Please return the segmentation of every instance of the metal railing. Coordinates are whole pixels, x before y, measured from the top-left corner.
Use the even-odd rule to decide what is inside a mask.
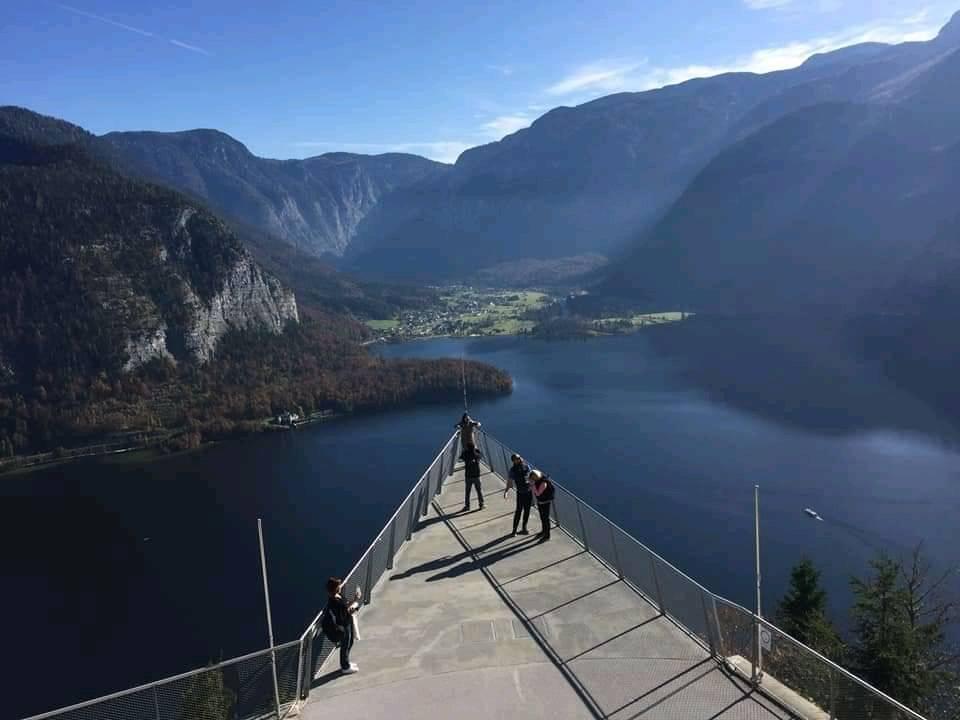
[[[271,654],[275,654],[281,714],[297,700],[299,641],[292,642],[102,697],[31,717],[27,720],[45,720],[49,718],[60,720],[231,720],[235,718],[264,718],[276,716]]]
[[[758,673],[764,691],[799,716],[862,720],[926,720],[921,715],[895,700],[749,610],[711,592],[647,547],[569,490],[555,482],[555,497],[552,507],[552,518],[558,526],[642,595],[664,615],[732,671],[749,681]],[[501,477],[506,477],[513,451],[485,431],[480,433],[480,449],[489,467]],[[763,635],[763,647],[758,647],[757,637]],[[536,466],[525,457],[531,468]]]
[[[257,720],[284,716],[308,695],[315,668],[320,666],[334,648],[318,630],[319,613],[297,640],[179,675],[30,717],[25,720]],[[351,596],[357,586],[363,587],[365,605],[375,600],[377,583],[385,571],[392,568],[394,559],[404,542],[409,539],[455,465],[459,436],[453,434],[345,579],[345,597]],[[276,705],[271,654],[275,654],[280,707]]]
[[[665,616],[731,670],[749,680],[760,667],[764,668],[760,687],[799,716],[863,720],[926,720],[919,715],[745,608],[716,595],[683,573],[563,486],[557,483],[551,516],[558,526],[643,596]],[[281,718],[308,696],[314,674],[335,648],[319,630],[319,613],[297,640],[222,663],[25,719],[30,720],[252,720],[278,717],[273,688],[271,653],[276,655]],[[460,442],[456,433],[452,435],[345,579],[344,597],[351,597],[357,587],[363,588],[365,605],[376,601],[378,580],[392,567],[397,553],[411,536],[455,466]],[[507,477],[512,451],[488,433],[479,432],[479,444],[487,465],[501,477]],[[766,631],[763,654],[757,644],[758,627]]]
[[[363,603],[368,604],[374,601],[377,583],[386,570],[392,569],[394,558],[404,542],[410,539],[420,519],[426,515],[434,497],[441,492],[444,479],[452,473],[456,462],[459,443],[459,434],[454,432],[351,571],[344,577],[344,598],[352,598],[357,586],[363,590]],[[320,613],[319,612],[300,637],[300,665],[298,691],[301,700],[307,697],[315,669],[321,666],[334,647],[319,630]]]

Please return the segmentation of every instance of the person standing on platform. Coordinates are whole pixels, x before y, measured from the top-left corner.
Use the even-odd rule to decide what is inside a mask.
[[[339,578],[330,577],[327,582],[328,603],[321,617],[321,628],[325,636],[334,643],[339,644],[340,652],[340,669],[342,674],[352,674],[358,671],[357,665],[350,662],[350,654],[355,638],[355,626],[352,615],[360,608],[359,594],[354,602],[347,604],[341,594],[344,581]]]
[[[481,423],[473,419],[465,411],[460,422],[454,427],[459,428],[461,444],[463,448],[476,445],[476,435],[475,430],[481,426]]]
[[[474,445],[465,445],[460,457],[464,463],[465,485],[465,501],[463,511],[470,511],[470,496],[471,488],[475,487],[480,510],[484,509],[484,502],[481,490],[480,476],[481,472],[480,464],[481,454],[480,450]]]
[[[533,470],[529,475],[533,489],[533,493],[537,499],[537,505],[542,527],[539,537],[540,541],[544,542],[550,539],[550,514],[551,504],[554,498],[555,492],[554,486],[548,475],[545,474],[538,470]]]
[[[522,515],[522,528],[518,533],[524,536],[528,534],[527,526],[532,504],[533,494],[528,481],[529,468],[521,456],[514,453],[511,457],[512,464],[508,472],[507,483],[504,493],[504,499],[511,488],[515,489],[516,495],[516,506],[513,520],[512,535],[517,535]]]

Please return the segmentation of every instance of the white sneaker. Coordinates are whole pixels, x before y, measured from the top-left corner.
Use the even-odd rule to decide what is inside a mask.
[[[356,663],[351,663],[349,668],[340,670],[343,675],[347,675],[357,673],[359,669]]]

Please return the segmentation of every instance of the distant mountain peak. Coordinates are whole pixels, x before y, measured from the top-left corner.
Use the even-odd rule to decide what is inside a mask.
[[[953,44],[960,45],[960,11],[957,11],[951,18],[941,29],[937,37],[937,41],[942,42],[948,42]]]

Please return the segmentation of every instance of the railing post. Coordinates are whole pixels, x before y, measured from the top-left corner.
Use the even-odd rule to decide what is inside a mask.
[[[501,444],[500,446],[502,458],[504,463],[505,473],[509,474],[511,468],[511,464],[505,447]]]
[[[298,695],[299,699],[303,700],[307,698],[309,694],[313,670],[312,666],[313,660],[312,655],[313,651],[312,648],[316,632],[314,627],[310,627],[306,633],[301,651],[300,667],[298,677]]]
[[[155,709],[155,714],[156,720],[160,720],[160,713],[157,695],[157,688],[156,684],[153,688],[153,697]]]
[[[411,498],[407,532],[405,540],[410,541],[411,540],[414,528],[414,524],[417,518],[417,510],[420,502],[419,493],[415,493]]]
[[[388,548],[387,569],[393,569],[394,561],[394,556],[396,549],[396,524],[395,519],[391,523],[389,544]]]
[[[662,593],[655,562],[654,556],[651,554],[649,555],[656,593],[657,605],[661,614],[665,614],[665,610],[662,597]]]
[[[755,632],[754,633],[754,648],[751,683],[757,688],[762,680],[763,671],[762,670],[762,624],[759,615],[754,615]]]
[[[829,703],[830,701],[829,714],[830,720],[835,720],[836,716],[836,700],[835,677],[835,672],[831,666],[829,669]]]
[[[705,592],[701,589],[701,602],[705,623],[705,630],[710,650],[712,655],[717,655],[718,653],[716,644],[714,640],[714,635],[711,629],[711,625],[705,597]]]
[[[611,542],[616,570],[620,580],[624,579],[624,575],[619,557],[619,553],[617,548],[616,537],[613,524],[609,522],[607,524],[610,531]]]
[[[582,511],[580,499],[576,499],[576,503],[577,513],[581,531],[581,536],[584,548],[589,553],[589,545],[586,531],[582,516]]]
[[[370,603],[372,594],[372,559],[374,555],[374,545],[371,549],[367,556],[367,564],[365,576],[365,586],[363,592],[364,604],[367,605]]]

